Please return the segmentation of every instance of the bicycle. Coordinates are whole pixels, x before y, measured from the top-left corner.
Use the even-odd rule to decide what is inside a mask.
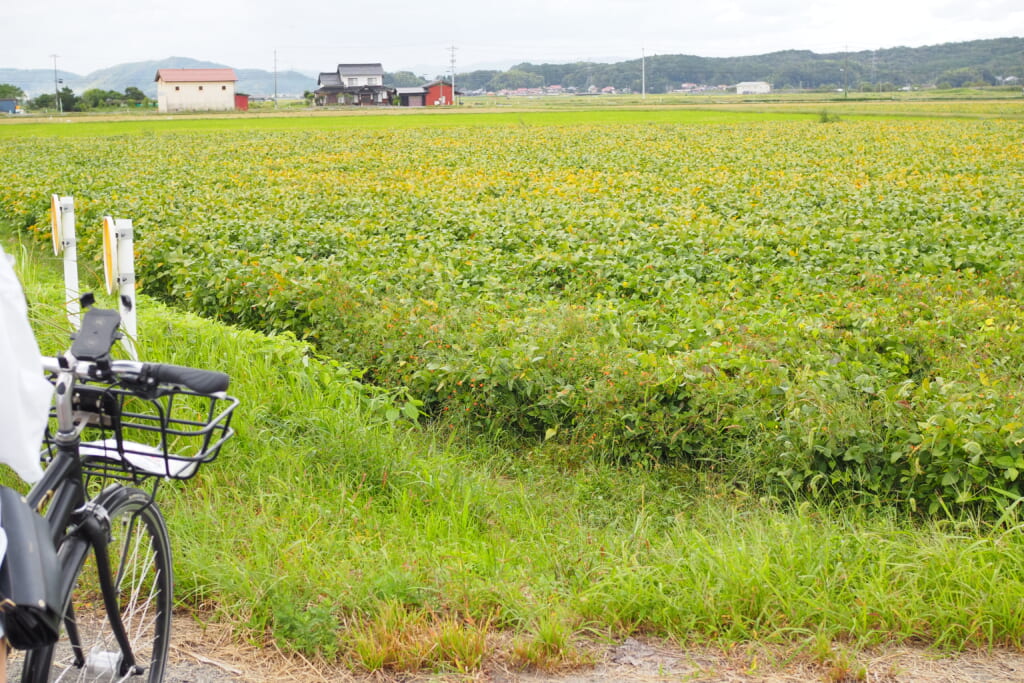
[[[155,501],[160,482],[192,478],[202,464],[213,461],[234,431],[229,423],[239,400],[226,394],[230,378],[224,373],[172,365],[111,359],[111,349],[119,336],[120,315],[116,311],[89,307],[69,350],[57,358],[44,358],[43,365],[56,390],[42,458],[47,462],[44,476],[25,496],[30,505],[43,512],[50,527],[61,567],[63,629],[57,644],[25,651],[20,680],[31,683],[56,680],[143,680],[155,683],[163,679],[170,640],[173,581],[170,541],[164,519]]]

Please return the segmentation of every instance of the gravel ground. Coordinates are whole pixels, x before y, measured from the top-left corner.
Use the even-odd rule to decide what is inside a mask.
[[[192,653],[202,651],[199,643],[194,642],[192,638],[176,636],[173,640],[167,670],[164,679],[165,683],[221,683],[258,680],[272,680],[256,677],[247,676],[244,670],[228,662],[224,662]],[[7,676],[9,681],[19,681],[23,657],[23,653],[13,650],[8,657]],[[253,667],[252,673],[257,673],[259,667]]]
[[[214,625],[202,630],[185,619],[176,620],[176,632],[165,682],[172,683],[228,683],[269,681],[379,683],[473,682],[486,683],[592,683],[676,681],[699,683],[792,683],[825,681],[834,683],[861,681],[872,683],[1024,683],[1024,652],[1003,650],[942,655],[920,648],[895,648],[851,655],[838,648],[831,660],[823,662],[754,645],[729,654],[709,649],[681,650],[663,642],[629,638],[617,646],[588,650],[593,666],[565,672],[515,672],[496,664],[471,675],[356,674],[345,669],[316,666],[298,657],[286,655],[275,650],[232,642],[228,633]],[[18,655],[8,672],[17,680]]]
[[[356,675],[345,669],[327,669],[272,651],[210,643],[208,632],[202,640],[214,647],[208,658],[176,652],[171,682],[218,683],[226,681],[347,681],[355,683],[421,683],[434,682],[527,683],[594,683],[676,681],[699,683],[795,683],[825,681],[834,683],[860,681],[871,683],[1017,683],[1024,681],[1024,652],[1003,650],[942,655],[921,648],[896,648],[844,656],[841,649],[826,663],[753,645],[733,654],[712,650],[681,650],[663,642],[629,638],[617,646],[589,651],[594,665],[580,670],[548,673],[510,671],[497,664],[472,675]]]

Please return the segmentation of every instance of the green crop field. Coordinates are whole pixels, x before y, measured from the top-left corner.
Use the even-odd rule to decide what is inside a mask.
[[[1017,498],[1023,468],[1019,323],[1022,214],[1020,122],[995,119],[873,119],[828,123],[811,116],[661,110],[436,117],[341,117],[320,126],[307,119],[202,121],[211,130],[177,129],[178,122],[98,124],[98,135],[8,137],[1,156],[12,178],[0,191],[0,206],[27,227],[45,226],[49,192],[74,194],[85,225],[108,213],[135,221],[143,291],[193,311],[260,330],[291,332],[361,371],[369,381],[408,392],[407,416],[504,437],[525,448],[544,448],[568,459],[702,463],[732,472],[756,490],[830,496],[839,494],[930,509],[966,505],[997,509]]]
[[[97,282],[99,220],[104,214],[133,219],[143,306],[142,344],[162,359],[201,365],[213,357],[239,378],[245,401],[237,465],[215,464],[196,488],[170,498],[186,602],[214,606],[246,633],[268,633],[284,648],[369,668],[476,670],[492,631],[517,634],[510,658],[529,666],[573,662],[572,638],[582,632],[736,642],[928,642],[952,648],[1019,644],[1022,585],[1018,508],[1024,488],[1021,319],[1024,152],[1018,111],[1003,102],[883,104],[869,113],[787,105],[788,111],[643,109],[358,116],[50,122],[0,126],[5,181],[0,187],[0,212],[28,253],[46,246],[50,193],[75,195],[84,277]],[[155,301],[274,336],[270,339],[204,324]]]

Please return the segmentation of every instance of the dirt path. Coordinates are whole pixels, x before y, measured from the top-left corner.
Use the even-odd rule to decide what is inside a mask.
[[[355,683],[415,683],[438,682],[523,683],[593,683],[673,681],[700,683],[785,683],[825,681],[834,683],[860,681],[875,683],[1024,683],[1024,651],[994,651],[940,655],[924,649],[898,648],[852,655],[837,648],[830,657],[813,659],[757,647],[744,648],[743,652],[727,653],[708,649],[682,651],[660,641],[629,639],[616,646],[589,650],[595,665],[577,670],[551,673],[510,671],[499,663],[492,663],[483,671],[469,675],[355,674],[347,669],[316,666],[310,662],[275,651],[231,642],[227,635],[194,629],[189,633],[180,633],[172,653],[173,665],[167,680],[176,683],[225,683],[229,681],[347,681]]]
[[[611,647],[586,646],[590,666],[558,672],[515,672],[499,662],[490,662],[482,671],[469,674],[358,674],[344,668],[323,666],[270,648],[237,642],[224,627],[213,625],[204,628],[185,616],[176,619],[166,683],[342,682],[347,683],[635,683],[670,681],[694,683],[799,683],[806,682],[855,683],[1024,683],[1024,650],[1002,650],[941,655],[922,648],[897,648],[852,654],[838,647],[825,656],[798,655],[771,648],[752,646],[730,653],[709,649],[682,650],[667,643],[650,639],[629,639]],[[19,680],[20,653],[12,653],[8,680]]]

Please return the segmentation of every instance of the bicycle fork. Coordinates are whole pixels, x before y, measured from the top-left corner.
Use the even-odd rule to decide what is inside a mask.
[[[72,518],[78,533],[88,541],[95,554],[97,571],[109,624],[121,652],[84,652],[71,606],[66,617],[66,626],[77,667],[86,667],[104,672],[112,672],[116,669],[119,677],[144,674],[144,667],[138,666],[127,635],[118,604],[118,588],[111,570],[108,546],[112,539],[110,518],[102,506],[89,502],[74,512]]]

